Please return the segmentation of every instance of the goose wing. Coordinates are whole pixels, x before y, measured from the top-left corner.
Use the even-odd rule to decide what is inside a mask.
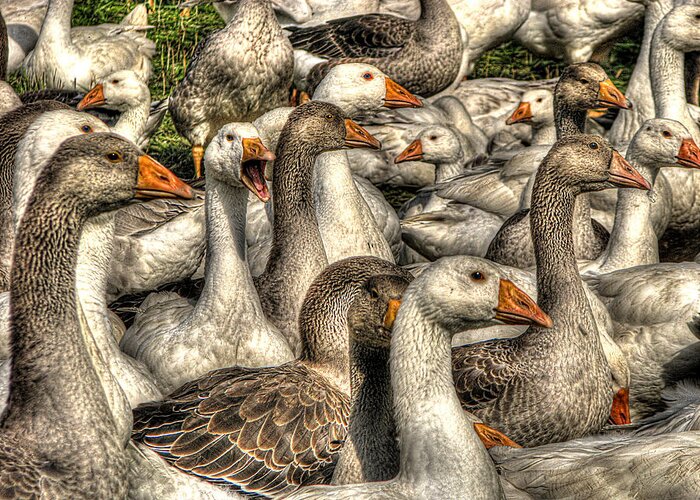
[[[267,495],[293,491],[300,485],[328,483],[346,434],[349,401],[346,396],[322,377],[301,365],[289,364],[276,367],[254,369],[237,367],[213,371],[206,376],[184,385],[163,401],[140,406],[134,412],[134,439],[145,444],[181,470],[209,481],[229,485],[246,492]]]

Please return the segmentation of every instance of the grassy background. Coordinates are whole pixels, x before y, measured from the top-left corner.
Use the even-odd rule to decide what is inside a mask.
[[[189,17],[181,17],[177,5],[177,0],[150,0],[149,5],[149,23],[154,26],[148,37],[156,41],[157,52],[153,62],[155,73],[149,85],[153,99],[160,99],[168,95],[175,84],[184,76],[187,65],[198,42],[213,31],[225,26],[222,20],[210,4],[191,9]],[[535,56],[514,42],[509,42],[485,54],[477,61],[472,78],[505,77],[526,80],[556,77],[566,65],[560,61],[552,61]],[[148,152],[182,176],[192,176],[191,160],[188,143],[176,133],[170,118],[166,117],[162,127],[152,139]],[[73,14],[73,25],[91,25],[111,22],[116,23],[140,2],[133,0],[76,0]],[[620,40],[613,48],[609,60],[602,64],[615,83],[624,91],[639,49],[639,39],[627,39]],[[10,81],[20,92],[32,90],[21,76],[15,76]]]

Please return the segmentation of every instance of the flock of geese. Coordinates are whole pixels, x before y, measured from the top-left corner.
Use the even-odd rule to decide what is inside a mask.
[[[118,23],[72,28],[73,0],[0,0],[0,498],[209,499],[240,498],[650,498],[700,498],[700,261],[697,237],[700,232],[700,5],[693,0],[584,0],[560,2],[513,0],[187,0],[182,15],[197,16],[196,4],[214,3],[226,26],[204,38],[168,99],[152,103],[148,84],[157,47],[148,37],[148,6],[138,5]],[[512,38],[539,55],[565,58],[570,64],[557,80],[466,79],[480,54]],[[143,151],[167,112],[191,148],[195,179],[185,182]],[[643,30],[641,49],[624,96],[598,63],[615,40],[631,29]],[[422,188],[396,213],[375,184]],[[19,95],[5,80],[19,70],[43,90]]]

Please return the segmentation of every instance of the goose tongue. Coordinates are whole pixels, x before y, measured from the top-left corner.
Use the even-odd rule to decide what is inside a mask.
[[[267,161],[271,161],[275,159],[275,155],[265,147],[259,138],[242,138],[243,152],[240,173],[240,178],[243,184],[263,202],[269,201],[270,195],[268,187],[265,181],[264,174]]]
[[[106,100],[104,96],[104,89],[102,84],[98,84],[90,90],[82,99],[78,104],[76,108],[79,111],[83,111],[84,109],[88,109],[103,105],[105,104]]]
[[[543,311],[539,307],[534,300],[509,280],[501,279],[499,289],[499,300],[498,305],[495,310],[496,312],[495,318],[507,324],[523,325],[534,324],[547,328],[552,327],[553,323],[550,317]]]
[[[620,187],[636,188],[644,190],[648,190],[652,188],[649,182],[628,162],[614,149],[609,169],[609,181],[613,184]]]
[[[681,166],[700,169],[700,149],[692,138],[685,138],[682,142],[678,155],[676,156],[677,162]]]

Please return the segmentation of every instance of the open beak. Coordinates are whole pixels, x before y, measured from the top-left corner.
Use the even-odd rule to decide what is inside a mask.
[[[267,162],[275,160],[275,155],[264,146],[260,138],[242,138],[243,153],[240,170],[240,178],[244,185],[264,203],[270,200],[270,193],[265,180],[265,173]]]
[[[423,161],[423,155],[422,144],[420,139],[416,139],[403,151],[395,158],[394,163],[397,164],[408,161]]]
[[[345,119],[346,136],[345,141],[345,146],[349,148],[360,148],[367,147],[371,149],[381,149],[381,143],[365,129],[350,119]]]
[[[407,108],[421,107],[423,106],[422,101],[396,82],[387,77],[385,80],[385,89],[384,107],[391,108]]]
[[[616,107],[624,109],[632,109],[633,105],[632,104],[613,83],[610,79],[608,79],[599,83],[599,89],[597,103],[599,107],[606,108],[611,108]]]
[[[495,310],[496,314],[495,318],[507,324],[520,325],[524,325],[535,324],[547,328],[552,327],[553,323],[550,317],[538,307],[536,302],[509,280],[500,279],[499,300],[498,305]]]
[[[692,168],[700,168],[700,149],[692,138],[685,138],[682,142],[678,155],[676,157],[677,163],[682,166]]]
[[[626,425],[631,423],[629,403],[629,390],[626,388],[622,388],[614,395],[611,412],[609,418],[609,422],[616,425]]]
[[[650,183],[626,160],[614,149],[613,154],[609,169],[609,181],[613,184],[620,187],[635,188],[645,190],[651,189]]]
[[[401,304],[401,300],[397,299],[391,299],[388,304],[387,310],[385,314],[383,322],[383,326],[387,329],[392,329],[395,319]]]
[[[152,158],[147,155],[141,155],[138,160],[139,171],[136,189],[135,198],[147,199],[154,198],[172,198],[176,197],[188,199],[192,199],[194,195],[191,187],[178,178],[175,174]]]
[[[78,111],[82,111],[86,109],[89,109],[100,106],[105,104],[104,90],[102,84],[98,84],[90,90],[82,99],[78,104],[76,108]]]
[[[518,123],[531,122],[533,116],[531,110],[531,106],[529,102],[521,102],[517,108],[513,113],[506,121],[506,125],[512,125]]]

